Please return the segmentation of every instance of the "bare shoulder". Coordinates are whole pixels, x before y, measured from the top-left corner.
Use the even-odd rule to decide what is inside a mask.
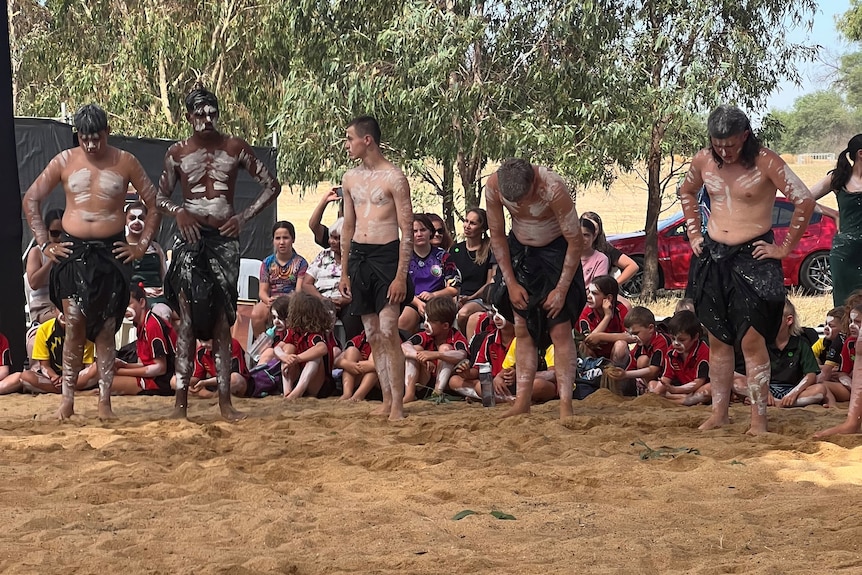
[[[713,163],[714,163],[713,153],[711,148],[703,148],[698,151],[692,159],[691,166],[695,168],[702,169]]]
[[[778,154],[769,148],[763,147],[759,151],[757,156],[755,159],[755,165],[762,170],[768,171],[782,169],[786,164],[785,160]]]

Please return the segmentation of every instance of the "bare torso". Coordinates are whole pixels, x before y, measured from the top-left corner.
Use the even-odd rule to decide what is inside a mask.
[[[552,207],[552,203],[556,195],[560,194],[569,195],[568,187],[561,177],[543,167],[535,167],[537,182],[534,196],[530,196],[529,201],[515,202],[510,202],[501,195],[497,186],[496,174],[492,175],[488,183],[488,187],[495,192],[501,202],[510,212],[512,219],[512,231],[520,243],[524,245],[539,247],[546,245],[562,235],[560,219]],[[576,233],[579,225],[576,212],[572,209],[573,217],[564,219],[573,227]]]
[[[175,182],[179,180],[183,194],[183,206],[202,225],[218,228],[234,215],[234,201],[235,185],[239,168],[248,160],[247,144],[240,139],[229,136],[223,136],[204,146],[190,138],[175,144],[171,147],[166,158],[166,168],[170,168]],[[169,193],[173,188],[173,184],[163,187]]]
[[[74,148],[63,152],[53,159],[52,164],[57,161],[60,172],[60,178],[65,191],[66,207],[63,219],[63,229],[71,235],[83,239],[105,239],[124,232],[125,219],[123,211],[127,188],[130,182],[149,181],[138,161],[125,151],[111,147],[105,157],[95,161],[87,157],[81,148]]]
[[[795,203],[797,194],[808,189],[777,155],[764,148],[757,157],[754,166],[747,168],[737,162],[726,164],[719,168],[709,150],[702,150],[696,157],[703,183],[709,193],[711,214],[708,223],[708,233],[713,240],[728,245],[737,245],[745,243],[762,235],[772,228],[772,213],[777,189],[783,189],[786,196]]]
[[[401,193],[409,187],[402,170],[388,163],[384,169],[370,170],[362,166],[351,169],[343,177],[343,187],[346,193],[350,195],[355,213],[355,229],[352,240],[358,243],[382,245],[399,239],[399,224],[397,208],[393,194]]]

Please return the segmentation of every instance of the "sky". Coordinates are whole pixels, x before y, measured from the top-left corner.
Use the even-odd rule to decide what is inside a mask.
[[[777,91],[771,95],[767,102],[767,110],[777,109],[790,111],[796,98],[823,88],[831,81],[828,76],[829,68],[823,62],[837,62],[839,55],[857,50],[859,47],[842,40],[835,28],[835,18],[850,9],[850,0],[821,0],[814,18],[813,28],[809,33],[800,28],[789,33],[789,40],[811,44],[820,44],[823,48],[819,56],[823,61],[806,64],[801,68],[802,86],[798,87],[789,82],[782,83]]]

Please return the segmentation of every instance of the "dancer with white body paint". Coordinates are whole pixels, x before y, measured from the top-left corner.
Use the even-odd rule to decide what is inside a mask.
[[[350,121],[346,131],[345,148],[351,160],[360,160],[360,165],[348,171],[343,177],[344,221],[342,229],[342,268],[348,273],[342,273],[339,289],[344,297],[351,298],[350,313],[361,316],[367,337],[371,347],[383,394],[383,405],[372,414],[388,416],[390,420],[403,419],[405,361],[398,329],[398,320],[403,304],[413,298],[413,287],[408,278],[408,266],[413,250],[412,224],[413,220],[409,184],[402,171],[387,160],[380,151],[380,127],[375,117],[363,116]]]
[[[733,381],[734,345],[739,344],[745,361],[748,395],[751,399],[751,423],[748,433],[759,434],[767,431],[766,411],[770,376],[770,362],[766,342],[775,340],[781,321],[785,299],[784,278],[780,260],[792,251],[805,231],[814,208],[814,200],[809,190],[776,153],[762,146],[753,133],[747,116],[738,108],[722,104],[707,118],[710,146],[697,153],[679,191],[690,243],[695,256],[691,264],[687,294],[694,299],[697,315],[709,332],[710,348],[710,374],[714,413],[699,429],[712,429],[729,423],[729,405]],[[775,243],[771,225],[776,189],[789,198],[795,207],[787,235],[779,245]],[[696,195],[704,184],[711,200],[711,212],[705,237],[701,232],[701,217]]]
[[[80,107],[74,118],[80,147],[66,150],[55,156],[26,193],[23,203],[26,216],[40,250],[55,263],[50,276],[50,296],[54,304],[63,311],[66,321],[66,338],[63,355],[62,402],[56,414],[59,419],[67,419],[74,414],[74,392],[81,367],[86,339],[94,341],[100,377],[99,418],[114,419],[110,397],[114,373],[115,351],[114,335],[120,327],[129,299],[130,262],[143,256],[159,226],[160,218],[155,209],[155,189],[137,159],[128,153],[108,145],[109,128],[105,111],[93,104]],[[124,235],[125,218],[123,210],[127,189],[130,182],[150,209],[137,245],[127,245]],[[62,220],[64,233],[57,241],[50,240],[41,216],[40,205],[56,185],[62,184],[65,191],[66,207]]]
[[[518,344],[516,348],[516,402],[503,416],[529,413],[537,364],[537,348],[546,349],[552,340],[555,348],[555,367],[560,404],[560,419],[573,415],[572,399],[575,375],[576,350],[572,335],[573,325],[584,307],[586,295],[580,259],[584,241],[574,203],[568,187],[561,177],[546,168],[532,165],[524,160],[511,158],[504,161],[496,173],[488,179],[485,195],[492,250],[498,263],[498,284],[504,281],[509,296],[495,302],[501,313],[514,323]],[[507,240],[505,233],[504,205],[512,216],[512,230]]]
[[[166,153],[164,169],[159,184],[157,203],[160,210],[175,216],[180,236],[174,246],[171,265],[165,280],[165,297],[179,316],[176,370],[176,399],[173,417],[186,418],[188,405],[188,387],[193,368],[196,339],[211,340],[217,371],[220,410],[223,418],[232,422],[246,417],[234,408],[231,402],[230,376],[231,362],[231,326],[236,321],[237,291],[240,253],[238,237],[242,226],[278,197],[281,189],[277,180],[243,139],[220,133],[216,125],[219,112],[217,97],[198,84],[186,97],[186,118],[195,130],[191,137],[171,146]],[[260,194],[241,214],[234,213],[235,182],[241,166],[263,187]],[[182,207],[175,204],[169,199],[178,181],[184,194]]]

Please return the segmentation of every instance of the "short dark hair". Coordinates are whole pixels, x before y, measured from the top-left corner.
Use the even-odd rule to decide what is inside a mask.
[[[428,321],[447,323],[451,326],[454,324],[457,313],[457,307],[453,298],[448,296],[434,296],[428,300],[425,307],[425,311]]]
[[[653,312],[649,309],[643,306],[633,306],[624,319],[624,325],[627,329],[637,325],[645,327],[655,324],[656,320]]]
[[[503,161],[497,171],[498,185],[501,194],[507,201],[517,201],[527,194],[532,187],[535,176],[533,166],[525,160],[518,158],[510,158]]]
[[[413,218],[413,222],[420,222],[424,227],[430,231],[432,236],[433,236],[435,228],[432,220],[427,214],[423,213],[414,213]]]
[[[695,313],[689,310],[682,310],[675,313],[668,322],[667,327],[669,334],[673,336],[684,333],[689,335],[693,338],[699,338],[702,333],[701,324]]]
[[[370,135],[375,143],[379,146],[381,139],[381,130],[377,119],[372,116],[359,116],[350,121],[347,127],[354,127],[358,135],[363,136]]]
[[[272,235],[273,239],[277,230],[283,228],[288,230],[291,236],[295,241],[296,237],[295,226],[290,222],[285,220],[281,220],[276,222],[273,226],[272,231]]]
[[[202,105],[208,104],[213,106],[217,109],[219,109],[218,100],[214,93],[207,90],[203,85],[204,84],[198,82],[188,94],[185,99],[185,104],[187,112],[191,112]]]
[[[76,111],[74,117],[74,123],[76,130],[79,134],[89,135],[97,133],[108,129],[107,113],[99,106],[95,104],[85,104]]]
[[[45,212],[44,218],[43,218],[46,229],[55,221],[59,220],[62,221],[64,214],[64,210],[60,208],[53,208]]]
[[[711,112],[707,121],[707,127],[710,138],[724,139],[742,133],[747,130],[749,134],[742,147],[740,155],[740,163],[746,167],[752,167],[761,147],[761,143],[754,133],[748,117],[740,108],[730,105],[720,105]],[[713,158],[720,168],[724,163],[724,159],[710,146]]]

